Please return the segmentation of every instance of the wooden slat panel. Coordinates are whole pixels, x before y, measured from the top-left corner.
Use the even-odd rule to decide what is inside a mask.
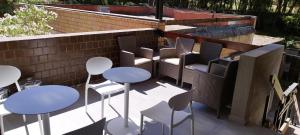
[[[283,104],[284,100],[283,102],[283,96],[284,96],[282,88],[280,83],[276,75],[272,75],[272,83],[273,87],[275,90],[277,95]]]

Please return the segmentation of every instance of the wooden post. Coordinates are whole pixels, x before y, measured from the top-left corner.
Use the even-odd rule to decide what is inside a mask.
[[[162,20],[163,16],[163,0],[157,0],[156,5],[156,19]]]

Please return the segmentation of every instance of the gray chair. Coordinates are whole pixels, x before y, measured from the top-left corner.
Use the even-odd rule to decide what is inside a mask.
[[[99,121],[85,127],[75,130],[65,134],[63,135],[101,135],[103,134],[103,130],[105,126],[106,120],[106,118],[104,118]]]
[[[179,36],[176,40],[175,48],[164,48],[160,49],[160,53],[159,70],[159,75],[162,76],[167,76],[176,79],[176,84],[178,85],[180,78],[181,80],[182,62],[182,56],[191,52],[194,46],[195,41],[192,39],[180,37]]]
[[[195,134],[194,133],[194,123],[191,98],[192,100],[192,92],[190,91],[180,94],[179,94],[171,98],[168,103],[164,101],[163,101],[152,107],[141,112],[140,135],[141,134],[142,135],[143,131],[143,120],[144,116],[149,118],[162,124],[163,134],[164,132],[164,126],[167,126],[170,130],[170,135],[174,134],[173,133],[173,129],[188,119],[191,119],[191,135]],[[189,112],[184,111],[187,107],[189,108]]]
[[[209,63],[212,60],[219,58],[223,48],[222,44],[214,43],[205,41],[201,43],[200,54],[192,53],[183,56],[183,62],[182,81],[181,86],[183,86],[183,83],[187,83],[192,84],[194,76],[193,70],[197,69],[198,70],[206,72],[208,71]]]
[[[120,66],[125,67],[133,67],[133,66],[142,68],[152,73],[152,66],[153,50],[148,48],[142,47],[137,47],[137,43],[136,38],[135,36],[120,36],[122,37],[118,37],[118,43],[121,50],[120,53]]]
[[[195,70],[194,75],[195,73],[194,80],[192,85],[193,95],[193,101],[199,102],[204,104],[216,110],[217,110],[217,116],[219,119],[221,111],[226,105],[230,105],[232,103],[232,99],[234,91],[236,77],[238,65],[238,61],[237,61],[218,59],[219,60],[212,61],[208,70],[208,72],[196,69]]]

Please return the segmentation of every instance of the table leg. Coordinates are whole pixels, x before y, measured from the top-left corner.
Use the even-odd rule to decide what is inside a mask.
[[[124,102],[124,118],[122,117],[120,117],[110,120],[107,125],[107,129],[109,134],[118,135],[135,135],[139,134],[139,128],[134,122],[129,120],[128,116],[129,110],[129,97],[130,85],[129,83],[125,83]]]
[[[128,127],[128,119],[129,105],[129,98],[130,84],[129,83],[125,83],[125,87],[124,100],[124,126],[127,127]]]
[[[38,120],[40,128],[40,134],[43,135],[44,135],[43,129],[42,118],[41,114],[38,114]]]
[[[40,122],[41,134],[44,135],[51,135],[50,129],[50,125],[49,116],[50,116],[48,112],[47,114],[39,114],[39,122],[40,120],[39,124]]]

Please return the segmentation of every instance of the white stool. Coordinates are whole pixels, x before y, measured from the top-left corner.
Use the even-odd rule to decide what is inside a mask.
[[[110,103],[111,94],[112,94],[125,90],[125,86],[118,83],[107,80],[107,81],[97,84],[89,84],[91,76],[94,75],[100,75],[104,72],[112,67],[112,62],[110,59],[103,57],[96,57],[89,59],[86,64],[86,68],[88,73],[88,77],[85,88],[85,110],[87,114],[88,98],[88,90],[89,88],[93,89],[101,95],[102,105],[102,110],[101,118],[105,117],[104,116],[104,100],[105,96],[109,96],[108,102]]]
[[[19,78],[21,77],[21,73],[19,69],[15,67],[6,65],[0,65],[0,88],[6,87],[12,84],[15,84],[17,88],[18,92],[22,90],[21,89],[18,83]],[[7,115],[11,113],[7,110],[5,108],[3,104],[6,99],[2,99],[0,102],[0,121],[1,131],[1,135],[4,135],[4,125],[3,118],[6,114]],[[24,114],[23,117],[24,121],[26,121],[26,118]]]

